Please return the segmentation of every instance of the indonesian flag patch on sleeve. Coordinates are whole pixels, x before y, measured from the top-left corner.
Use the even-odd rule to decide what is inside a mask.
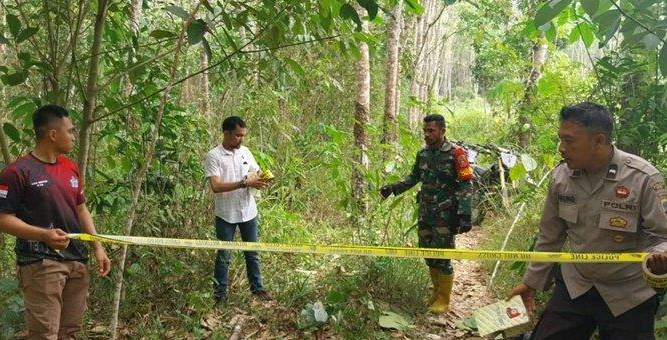
[[[7,198],[8,190],[9,190],[9,186],[8,185],[0,184],[0,198]]]

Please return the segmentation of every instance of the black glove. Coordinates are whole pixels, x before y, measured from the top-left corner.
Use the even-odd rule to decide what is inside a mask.
[[[465,233],[471,230],[472,226],[471,220],[471,216],[469,215],[458,215],[458,234]]]
[[[383,198],[387,198],[388,197],[395,192],[394,191],[393,185],[386,185],[382,187],[381,186],[380,193]]]

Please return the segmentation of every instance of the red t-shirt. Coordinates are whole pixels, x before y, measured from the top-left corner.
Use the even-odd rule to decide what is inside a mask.
[[[59,228],[69,233],[80,233],[81,230],[76,210],[77,206],[85,202],[79,171],[75,162],[64,156],[58,156],[55,163],[46,163],[36,158],[31,153],[20,158],[5,168],[0,175],[0,212],[15,214],[20,219],[28,224],[44,228]],[[66,249],[58,252],[42,242],[18,238],[15,249],[18,265],[24,265],[46,259],[87,262],[87,250],[81,241],[72,240]]]

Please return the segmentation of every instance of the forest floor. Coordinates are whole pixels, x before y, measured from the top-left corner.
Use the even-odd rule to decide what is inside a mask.
[[[424,315],[414,320],[416,328],[410,339],[439,340],[478,340],[482,338],[471,332],[457,327],[457,321],[461,321],[467,318],[478,308],[494,302],[493,295],[488,288],[488,275],[484,266],[484,262],[454,260],[453,264],[455,269],[455,279],[449,312],[440,316]],[[484,232],[478,228],[468,233],[457,236],[457,248],[466,249],[478,249]]]
[[[212,340],[225,339],[241,340],[250,339],[290,339],[343,340],[329,326],[314,332],[304,332],[296,328],[294,322],[298,317],[298,311],[276,301],[263,302],[249,297],[244,303],[230,303],[223,309],[213,308],[199,319],[200,332],[193,332],[181,329],[166,329],[162,336],[166,339],[208,339]],[[453,264],[455,269],[455,280],[449,313],[439,315],[421,313],[413,316],[410,322],[411,326],[403,331],[387,329],[380,338],[387,339],[422,340],[482,340],[478,335],[460,326],[463,320],[469,317],[475,309],[494,302],[493,293],[488,286],[488,273],[483,262],[455,260]],[[457,237],[457,249],[477,249],[483,240],[484,232],[479,228]],[[85,325],[87,339],[108,339],[108,329],[103,325]],[[121,327],[119,331],[121,339],[133,339],[144,338],[135,326]],[[178,323],[167,317],[162,321],[167,324]],[[25,331],[16,335],[15,339],[25,339]]]
[[[414,316],[410,322],[413,327],[404,331],[386,330],[386,336],[390,339],[419,340],[481,340],[482,338],[472,332],[456,326],[472,314],[474,310],[493,302],[492,293],[488,288],[488,276],[483,262],[473,261],[454,261],[456,279],[453,289],[451,308],[449,312],[438,316],[425,313]],[[249,309],[264,308],[275,310],[270,321],[260,316],[255,316],[245,308],[233,307],[221,314],[213,313],[203,317],[202,324],[210,323],[213,330],[219,323],[228,330],[229,339],[299,339],[336,340],[340,337],[332,334],[331,330],[326,328],[314,333],[306,334],[289,326],[297,316],[295,311],[275,302],[261,302],[254,300]],[[457,248],[468,249],[476,249],[481,242],[483,235],[483,231],[478,229],[462,235],[457,238]],[[281,329],[272,329],[271,325],[282,325]],[[273,318],[282,319],[281,323]]]

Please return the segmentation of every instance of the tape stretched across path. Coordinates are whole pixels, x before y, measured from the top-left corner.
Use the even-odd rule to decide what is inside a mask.
[[[579,253],[545,252],[498,251],[478,250],[418,248],[340,245],[302,245],[271,243],[247,242],[235,242],[212,240],[182,239],[147,237],[106,235],[75,234],[69,234],[68,238],[86,241],[98,241],[104,243],[111,243],[144,246],[193,249],[262,251],[275,252],[317,254],[370,256],[389,257],[469,260],[508,261],[547,262],[570,263],[641,263],[648,253]]]

